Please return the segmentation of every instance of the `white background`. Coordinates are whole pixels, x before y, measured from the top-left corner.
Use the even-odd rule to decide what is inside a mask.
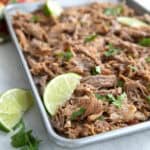
[[[28,88],[28,81],[27,81],[19,59],[18,55],[15,48],[12,43],[7,43],[9,44],[0,45],[0,92],[2,92],[8,89],[15,88]],[[101,142],[96,144],[90,145],[86,146],[88,147],[77,148],[77,150],[129,150],[150,150],[150,131],[147,130],[142,132],[122,137],[115,139],[110,140],[106,142]],[[46,132],[41,119],[40,116],[39,112],[36,106],[24,116],[25,123],[28,129],[33,129],[35,135],[39,137],[42,141],[41,145],[40,146],[40,150],[67,150],[57,146],[48,139],[47,136]],[[10,144],[10,139],[11,133],[7,134],[2,132],[0,132],[0,150],[13,150],[13,149]],[[150,1],[146,0],[138,0],[142,2],[142,4],[150,7]]]

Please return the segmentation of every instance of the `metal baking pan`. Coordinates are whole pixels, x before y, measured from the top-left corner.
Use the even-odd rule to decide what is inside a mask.
[[[33,93],[35,97],[36,101],[37,104],[48,134],[49,138],[57,144],[63,147],[73,148],[74,147],[78,147],[96,142],[107,140],[111,138],[115,138],[124,135],[144,130],[150,128],[150,121],[148,121],[134,125],[119,129],[118,129],[104,133],[102,133],[92,136],[82,138],[78,139],[72,139],[66,138],[57,134],[54,130],[50,122],[49,116],[48,115],[45,109],[40,96],[37,88],[34,82],[28,66],[25,58],[18,41],[12,24],[12,15],[19,11],[24,12],[32,12],[42,7],[44,3],[45,2],[38,2],[36,3],[28,3],[20,4],[13,4],[6,7],[4,11],[5,18],[7,23],[10,34],[15,45],[21,61],[22,63],[30,84]],[[77,0],[73,1],[67,0],[59,0],[60,4],[64,7],[74,6],[78,5],[82,5],[93,2],[93,0]],[[144,8],[140,7],[136,2],[129,0],[127,0],[127,4],[132,7],[136,9],[140,10],[140,13],[143,12]],[[103,0],[103,2],[106,1],[117,2],[119,1],[113,0]],[[98,1],[102,2],[102,0]]]

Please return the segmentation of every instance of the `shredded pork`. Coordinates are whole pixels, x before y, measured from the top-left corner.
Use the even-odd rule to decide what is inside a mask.
[[[139,16],[130,8],[121,4],[123,9],[121,13],[114,16],[112,15],[106,15],[104,12],[105,9],[117,6],[117,4],[97,3],[93,3],[87,6],[66,8],[60,17],[55,18],[44,15],[43,10],[28,14],[18,13],[14,16],[13,23],[17,36],[26,58],[32,74],[41,95],[42,95],[45,87],[48,82],[49,81],[58,75],[69,72],[74,72],[82,76],[81,82],[80,83],[69,100],[64,105],[59,107],[55,115],[51,117],[51,121],[55,130],[62,135],[71,138],[78,138],[93,135],[104,132],[124,127],[148,120],[150,117],[150,61],[146,61],[150,56],[150,47],[143,46],[137,43],[141,38],[150,38],[150,27],[135,28],[123,25],[116,21],[116,17],[120,15],[123,16],[136,17],[148,23],[150,19],[150,15]],[[82,113],[73,118],[72,115],[82,110]],[[35,21],[32,19],[36,15],[39,19]],[[96,71],[96,66],[100,70]]]

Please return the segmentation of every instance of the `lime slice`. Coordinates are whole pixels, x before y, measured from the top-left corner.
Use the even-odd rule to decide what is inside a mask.
[[[48,83],[47,87],[45,88],[44,95],[43,97],[45,106],[48,112],[52,115],[54,115],[58,107],[59,106],[63,104],[70,98],[77,85],[80,83],[81,76],[78,75],[74,73],[68,73],[66,74],[60,75],[56,77]]]
[[[63,10],[61,6],[58,4],[60,3],[58,3],[54,0],[47,0],[46,5],[45,3],[44,11],[47,16],[51,16],[56,17],[60,16]]]
[[[17,113],[21,111],[24,112],[28,110],[33,104],[33,99],[32,95],[29,91],[20,89],[13,89],[9,90],[3,94],[2,95],[0,99],[0,114],[1,112],[10,114],[15,113]],[[11,107],[12,106],[14,107]]]
[[[32,106],[33,102],[33,98],[30,92],[25,90],[19,89],[11,89],[13,90],[9,90],[1,95],[0,100],[0,129],[4,131],[9,131],[20,121],[22,117],[24,112],[26,111]]]
[[[21,113],[14,114],[10,114],[0,113],[0,129],[3,131],[9,132],[10,131],[19,123],[21,119],[23,114]]]
[[[117,20],[118,22],[128,26],[135,27],[141,27],[145,26],[145,27],[149,25],[135,18],[125,17],[118,17]]]

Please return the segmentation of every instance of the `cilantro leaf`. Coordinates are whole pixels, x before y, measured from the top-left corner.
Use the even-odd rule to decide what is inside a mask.
[[[107,57],[113,56],[117,54],[120,50],[121,49],[116,48],[111,44],[109,44],[108,47],[109,47],[107,51],[105,51],[104,55]]]
[[[148,63],[150,63],[150,56],[146,58],[145,57],[145,61]]]
[[[122,5],[118,5],[118,6],[110,8],[106,8],[104,11],[104,14],[108,16],[112,16],[110,15],[115,16],[122,14],[123,10],[123,6]]]
[[[136,72],[138,70],[136,66],[129,65],[129,68],[134,72]]]
[[[104,116],[101,116],[96,119],[102,121],[104,120]]]
[[[116,107],[120,108],[122,104],[122,102],[126,97],[126,93],[125,92],[115,98],[112,94],[108,94],[107,96],[110,102],[116,106]]]
[[[118,80],[117,85],[119,87],[123,87],[124,83],[122,80]]]
[[[139,43],[140,45],[148,47],[150,46],[150,38],[144,38],[140,40]]]
[[[86,110],[86,109],[82,107],[78,110],[73,112],[71,116],[71,119],[72,121],[78,119],[76,118],[84,114]]]
[[[113,101],[113,104],[119,108],[121,107],[122,103],[122,102],[126,97],[126,93],[124,91],[124,93],[118,96],[117,97],[116,101]]]
[[[25,128],[24,123],[20,128],[18,132],[11,137],[11,145],[16,148],[20,148],[20,146],[22,150],[38,150],[39,145],[40,141],[41,140],[36,139],[32,134],[32,130],[26,131],[25,132]]]
[[[97,34],[94,34],[87,36],[84,41],[86,43],[90,42],[94,40],[95,40],[95,39],[98,35]]]
[[[30,20],[32,22],[38,22],[39,20],[39,16],[35,15],[33,15]]]
[[[150,104],[150,96],[147,96],[147,100]]]
[[[96,92],[95,97],[99,100],[106,100],[106,96],[101,95],[97,93]]]
[[[63,52],[58,54],[58,56],[62,57],[64,60],[69,61],[73,56],[73,54],[70,48],[67,49]]]
[[[96,66],[92,68],[91,69],[91,73],[92,75],[96,75],[101,73],[101,69],[100,66]]]

